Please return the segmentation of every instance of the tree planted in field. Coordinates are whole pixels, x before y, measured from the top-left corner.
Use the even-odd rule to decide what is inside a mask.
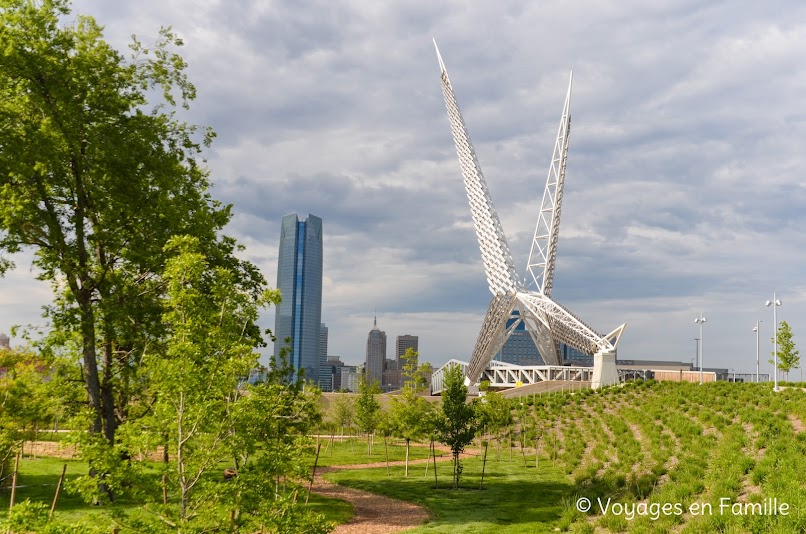
[[[502,436],[509,431],[510,426],[513,422],[512,406],[509,400],[500,393],[493,391],[489,391],[475,404],[478,414],[478,424],[488,433],[494,436],[498,445],[498,454],[500,454]]]
[[[799,351],[795,349],[795,344],[793,340],[793,334],[790,326],[785,320],[780,323],[775,340],[777,344],[778,369],[787,375],[792,369],[800,366]],[[774,365],[775,352],[772,352],[772,357],[768,362]]]
[[[467,403],[468,388],[464,384],[464,376],[460,366],[452,366],[444,370],[444,385],[442,393],[442,415],[437,422],[437,436],[440,441],[450,447],[453,455],[453,487],[458,489],[462,468],[459,458],[465,447],[472,442],[478,427],[476,412],[473,406]]]
[[[399,396],[392,396],[390,404],[392,433],[404,439],[406,444],[405,463],[405,476],[408,477],[408,465],[410,445],[411,440],[418,440],[431,434],[434,429],[431,428],[433,405],[416,393],[424,384],[417,382],[415,375],[417,371],[417,353],[409,347],[404,358],[408,362],[404,366],[404,375],[408,378]]]
[[[372,455],[371,442],[371,435],[377,427],[379,420],[381,406],[375,397],[375,395],[381,392],[376,380],[369,383],[364,374],[361,374],[358,380],[358,396],[355,402],[355,422],[359,431],[367,434],[368,454]]]
[[[167,285],[167,309],[164,319],[168,332],[165,342],[165,353],[146,353],[143,363],[151,382],[151,390],[155,398],[153,416],[144,421],[160,435],[166,435],[175,459],[169,463],[173,470],[168,476],[178,490],[179,516],[169,519],[186,528],[206,499],[195,498],[194,494],[204,475],[223,458],[232,458],[227,446],[232,437],[232,411],[241,401],[242,390],[238,386],[240,377],[248,376],[249,372],[257,363],[253,341],[243,334],[257,319],[259,308],[266,304],[279,301],[278,293],[266,293],[259,301],[238,289],[230,272],[221,268],[212,268],[200,252],[197,238],[176,237],[165,248],[169,256],[164,275]]]

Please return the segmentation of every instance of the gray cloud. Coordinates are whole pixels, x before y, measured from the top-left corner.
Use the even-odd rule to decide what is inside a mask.
[[[806,7],[795,1],[747,2],[542,2],[448,3],[343,1],[140,2],[136,5],[80,0],[76,10],[97,16],[114,46],[123,50],[131,33],[152,39],[160,25],[171,25],[187,41],[183,53],[200,94],[186,120],[212,126],[220,134],[208,156],[217,197],[234,204],[236,215],[228,231],[246,244],[245,255],[260,266],[270,281],[275,278],[280,216],[295,211],[320,215],[325,223],[325,272],[324,320],[330,325],[331,352],[360,361],[375,306],[387,334],[421,333],[424,357],[436,362],[469,354],[489,298],[440,90],[431,37],[437,38],[519,269],[525,265],[569,71],[574,69],[573,125],[554,295],[602,332],[628,320],[620,356],[688,359],[695,330],[692,319],[701,309],[710,314],[705,348],[706,362],[749,369],[755,341],[746,330],[769,312],[762,303],[776,288],[786,301],[779,316],[792,322],[796,337],[806,323],[806,301],[800,273],[806,241],[802,235],[806,122],[806,72],[802,65]],[[34,316],[47,295],[35,281],[17,282],[27,295],[16,305]],[[10,312],[0,322],[14,322]]]

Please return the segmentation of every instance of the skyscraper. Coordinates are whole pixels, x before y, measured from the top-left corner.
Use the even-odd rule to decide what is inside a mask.
[[[418,351],[418,336],[416,336],[405,334],[407,335],[403,335],[397,336],[396,341],[396,357],[399,363],[401,359],[405,354],[407,349],[411,348],[415,351]],[[402,362],[398,365],[402,368]]]
[[[327,364],[328,336],[328,328],[325,323],[321,323],[320,332],[319,359],[318,382],[321,391],[328,392],[332,391],[332,382],[331,371]]]
[[[275,356],[279,355],[280,348],[287,346],[291,349],[290,360],[295,370],[303,369],[305,380],[317,381],[318,375],[320,352],[323,256],[322,219],[310,214],[306,220],[300,221],[296,213],[284,216],[282,221],[278,263],[277,287],[281,291],[282,301],[277,309],[274,333],[278,338],[274,348]],[[291,338],[290,344],[286,344],[286,338]]]
[[[366,380],[370,385],[373,381],[377,381],[379,385],[382,384],[384,368],[386,356],[386,333],[378,329],[377,324],[377,318],[375,318],[373,329],[368,333],[365,372]]]

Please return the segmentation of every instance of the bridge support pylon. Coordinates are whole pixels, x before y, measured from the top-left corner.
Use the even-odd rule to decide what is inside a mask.
[[[606,386],[618,384],[620,379],[616,365],[616,350],[607,350],[605,351],[599,351],[594,354],[593,376],[591,382],[592,389],[599,389]]]

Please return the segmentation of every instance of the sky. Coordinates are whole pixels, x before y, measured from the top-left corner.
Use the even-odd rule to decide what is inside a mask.
[[[171,26],[186,44],[181,50],[199,94],[182,119],[214,128],[218,137],[206,154],[216,198],[234,205],[235,216],[226,231],[246,246],[243,253],[275,285],[281,216],[291,212],[321,216],[324,227],[323,321],[329,326],[329,352],[349,363],[362,363],[374,314],[389,340],[389,357],[397,334],[419,335],[421,360],[437,364],[469,357],[490,298],[443,100],[432,38],[436,38],[518,269],[523,276],[570,73],[573,69],[572,124],[553,297],[603,334],[626,321],[618,358],[692,361],[700,331],[693,318],[705,313],[703,364],[746,372],[755,371],[756,337],[751,328],[760,320],[761,372],[769,372],[773,312],[763,304],[776,293],[783,302],[777,317],[791,324],[797,344],[806,338],[806,234],[802,230],[806,221],[806,4],[793,0],[746,1],[628,0],[437,2],[419,0],[159,1],[120,2],[77,0],[73,12],[96,17],[111,45],[124,52],[134,33],[144,44],[154,40],[161,26]],[[17,269],[0,280],[0,331],[14,324],[42,324],[41,308],[51,296],[46,283],[36,280],[29,251],[16,256]],[[273,328],[273,310],[267,310],[260,321]]]

